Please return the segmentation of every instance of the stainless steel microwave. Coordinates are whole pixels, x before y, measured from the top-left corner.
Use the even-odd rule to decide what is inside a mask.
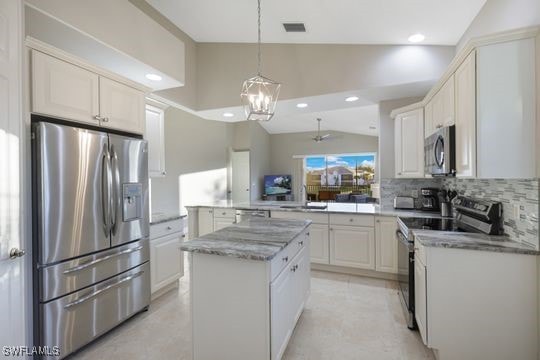
[[[440,128],[434,133],[425,139],[424,145],[425,155],[425,173],[434,176],[455,176],[456,172],[455,159],[455,125]]]

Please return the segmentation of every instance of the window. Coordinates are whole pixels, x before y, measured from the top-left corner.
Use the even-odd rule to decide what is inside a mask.
[[[308,197],[313,201],[325,201],[348,202],[358,203],[361,202],[369,202],[371,199],[371,186],[374,182],[375,168],[375,154],[371,153],[369,154],[353,154],[309,156],[305,158],[304,171]]]

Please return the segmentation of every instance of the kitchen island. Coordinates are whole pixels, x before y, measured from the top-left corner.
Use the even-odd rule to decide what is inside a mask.
[[[184,243],[180,249],[190,252],[190,261],[193,349],[193,360],[228,359],[277,359],[281,358],[308,297],[310,289],[309,228],[310,220],[264,219],[249,219]]]

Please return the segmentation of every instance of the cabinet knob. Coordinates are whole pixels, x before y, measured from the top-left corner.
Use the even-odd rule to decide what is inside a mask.
[[[171,226],[167,226],[166,229],[168,230],[172,230],[172,227]]]
[[[94,119],[99,121],[103,121],[104,117],[103,119],[102,117],[98,115],[94,115],[93,117]]]
[[[308,232],[307,231],[306,236],[310,236],[310,233]]]
[[[107,117],[105,117],[101,120],[104,122],[109,122],[109,118]]]
[[[402,173],[400,172],[396,173],[399,175],[402,175]]]
[[[303,241],[299,241],[298,244],[299,246],[303,246],[304,242]]]
[[[222,212],[222,215],[225,216],[226,214],[226,212]]]
[[[287,262],[288,262],[288,256],[286,256],[282,258],[282,261]]]
[[[380,220],[376,220],[377,223],[380,223]]]

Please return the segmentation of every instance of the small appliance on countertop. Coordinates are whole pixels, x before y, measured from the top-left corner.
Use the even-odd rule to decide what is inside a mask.
[[[468,198],[461,196],[456,197],[457,193],[448,191],[449,198],[457,197],[453,203],[457,214],[456,218],[413,218],[398,217],[398,229],[396,233],[398,240],[398,268],[400,272],[398,276],[399,286],[401,295],[400,299],[404,308],[408,328],[413,329],[417,328],[414,317],[415,304],[414,291],[414,268],[415,264],[414,251],[414,240],[410,230],[422,229],[440,231],[453,231],[477,233],[482,233],[492,235],[501,235],[503,231],[502,204],[498,202],[487,201]]]
[[[414,198],[409,196],[396,196],[394,199],[394,209],[410,210],[414,210],[415,209]]]
[[[438,211],[439,209],[439,205],[438,194],[441,190],[437,188],[422,188],[421,190],[422,202],[422,210],[425,211]]]

